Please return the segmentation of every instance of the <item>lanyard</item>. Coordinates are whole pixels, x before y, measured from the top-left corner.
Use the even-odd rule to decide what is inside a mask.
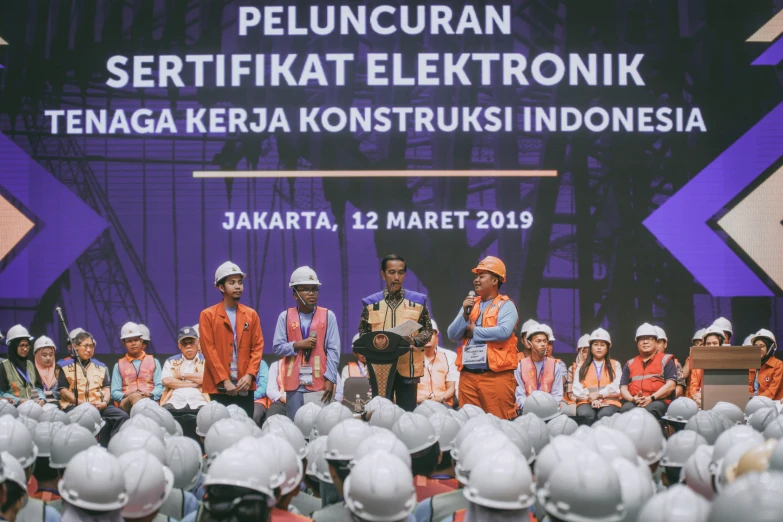
[[[301,313],[297,307],[297,309],[300,325],[300,330],[303,340],[308,338],[310,334],[310,330],[312,325],[312,320],[314,320],[314,316],[317,309],[317,306],[313,308],[313,318],[305,330],[304,324],[302,320]]]
[[[599,366],[594,360],[593,363],[596,375],[597,382],[600,387],[600,384],[602,373],[604,367],[604,363],[603,362],[599,368]]]
[[[540,373],[536,367],[537,376],[536,374],[537,386],[537,390],[540,390],[542,384],[541,380],[543,376],[546,363],[547,357],[544,357],[543,363],[541,367]]]
[[[358,367],[360,372],[362,376],[363,377],[367,377],[365,370],[363,369],[361,364],[357,362],[357,367]]]
[[[27,371],[22,371],[21,369],[17,368],[18,373],[20,374],[29,385],[33,385],[32,384],[31,380]]]

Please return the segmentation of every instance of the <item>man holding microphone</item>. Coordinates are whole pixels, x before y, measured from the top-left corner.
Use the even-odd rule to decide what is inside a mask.
[[[326,403],[332,400],[338,376],[338,367],[340,355],[340,340],[336,318],[333,312],[317,305],[321,284],[314,270],[306,266],[298,267],[292,274],[289,283],[297,306],[281,313],[278,319],[273,340],[274,354],[283,358],[279,364],[279,372],[282,377],[283,387],[286,393],[286,414],[293,421],[297,411],[304,403],[304,394],[308,392],[322,392],[321,401]]]

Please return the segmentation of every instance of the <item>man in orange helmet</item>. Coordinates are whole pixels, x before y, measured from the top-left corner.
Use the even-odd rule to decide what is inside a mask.
[[[460,403],[476,405],[502,419],[509,419],[515,417],[515,386],[514,370],[518,363],[516,329],[519,315],[515,304],[509,297],[499,293],[499,289],[506,280],[506,267],[500,259],[488,255],[472,271],[475,275],[473,280],[476,297],[469,295],[463,302],[460,311],[447,330],[448,338],[454,342],[459,342],[456,364],[460,372]]]

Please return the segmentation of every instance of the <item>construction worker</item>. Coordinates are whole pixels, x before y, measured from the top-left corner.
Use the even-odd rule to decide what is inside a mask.
[[[96,346],[95,340],[89,332],[83,331],[73,338],[78,361],[72,361],[61,368],[58,384],[60,395],[60,408],[67,412],[75,408],[77,404],[90,403],[98,409],[106,423],[101,430],[99,437],[101,445],[107,446],[111,436],[117,433],[122,425],[128,418],[128,413],[110,404],[110,396],[111,382],[109,376],[108,369],[104,364],[93,358]]]
[[[333,312],[323,307],[317,306],[321,284],[315,271],[305,265],[293,271],[289,283],[296,305],[279,314],[274,335],[273,344],[275,355],[284,358],[279,368],[286,396],[286,413],[289,419],[293,420],[297,411],[304,403],[304,393],[321,392],[321,402],[327,403],[332,400],[338,376],[338,369],[340,354],[340,339],[336,318]]]
[[[706,522],[710,509],[710,503],[686,486],[676,485],[653,496],[643,507],[639,513],[637,522],[652,522],[676,520],[686,520],[692,522]]]
[[[580,366],[585,360],[590,348],[589,344],[590,336],[588,333],[579,338],[576,349],[577,354],[575,360],[568,369],[565,378],[565,382],[563,400],[564,403],[572,407],[573,412],[569,411],[567,414],[571,416],[576,416],[576,400],[573,395],[573,384],[577,366]]]
[[[34,354],[34,362],[45,401],[55,403],[59,401],[59,392],[57,384],[61,368],[55,362],[55,354],[56,346],[50,337],[42,336],[35,340],[33,348]]]
[[[548,350],[549,340],[552,336],[551,328],[543,324],[537,324],[529,329],[527,333],[531,348],[531,357],[520,360],[514,373],[516,384],[515,394],[517,410],[522,411],[528,396],[534,391],[539,391],[551,395],[559,405],[563,398],[564,376],[566,372],[564,364],[559,360],[545,356]]]
[[[165,465],[173,473],[173,487],[170,493],[160,508],[160,513],[176,520],[180,520],[191,513],[195,513],[198,509],[198,501],[191,491],[199,482],[202,478],[201,468],[202,464],[201,448],[195,440],[182,436],[171,436],[166,442],[166,458]]]
[[[683,368],[683,367],[679,361],[675,356],[674,362],[677,372],[677,383],[675,393],[677,398],[684,395],[687,388],[687,383]],[[657,349],[659,353],[665,353],[668,345],[668,339],[665,332],[662,328],[655,326],[657,338],[656,343]]]
[[[350,514],[345,520],[352,520],[358,522],[392,521],[407,520],[415,506],[415,493],[413,488],[411,471],[394,455],[381,451],[376,451],[358,460],[345,482],[345,503]],[[384,493],[380,495],[376,487],[383,483]]]
[[[121,513],[125,521],[152,522],[167,522],[171,519],[158,513],[160,508],[170,494],[173,487],[173,475],[153,454],[141,449],[122,454],[118,459],[124,475],[128,500]]]
[[[433,427],[438,435],[438,442],[441,453],[441,457],[436,466],[431,478],[452,489],[457,489],[459,486],[459,481],[455,478],[454,463],[451,453],[454,444],[454,440],[462,426],[461,422],[451,415],[447,413],[436,413],[427,418]]]
[[[256,388],[253,395],[254,401],[253,419],[257,426],[262,427],[267,414],[268,408],[271,402],[267,397],[267,390],[269,374],[269,367],[266,362],[262,359],[259,364],[259,368],[256,377]]]
[[[45,404],[43,391],[33,362],[27,359],[33,338],[24,326],[16,325],[7,330],[6,343],[8,347],[8,358],[0,363],[0,396],[15,405],[26,402],[28,400],[33,400],[41,405]]]
[[[283,388],[283,376],[280,372],[280,366],[284,359],[282,358],[273,362],[269,365],[268,376],[266,382],[265,396],[259,398],[260,402],[257,402],[256,405],[260,404],[264,409],[264,416],[261,421],[263,423],[267,419],[274,415],[286,415],[286,395]]]
[[[761,328],[751,339],[752,344],[761,350],[761,366],[760,370],[751,369],[749,375],[749,391],[754,395],[767,397],[773,400],[779,400],[783,399],[783,362],[773,356],[777,348],[776,341],[774,334],[768,330]]]
[[[239,303],[243,292],[245,275],[235,263],[228,261],[217,267],[214,283],[223,296],[221,302],[201,312],[199,323],[200,344],[205,360],[205,371],[202,384],[202,391],[210,395],[211,400],[219,402],[225,405],[237,404],[252,418],[254,408],[253,393],[256,386],[256,377],[263,351],[264,341],[259,318],[255,310]]]
[[[691,377],[693,368],[692,367],[691,357],[689,353],[683,364],[683,376],[687,382],[687,386],[685,390],[685,396],[692,399],[691,390]],[[691,341],[691,346],[694,347],[703,346],[704,343],[703,338],[706,329],[701,329],[696,331]]]
[[[530,357],[530,345],[527,339],[527,333],[530,327],[538,324],[538,321],[533,319],[527,319],[522,325],[519,330],[518,337],[518,359],[520,360],[526,357]]]
[[[694,368],[690,370],[690,378],[688,383],[687,396],[695,401],[700,408],[702,403],[703,369],[698,369]],[[723,346],[725,343],[725,334],[723,330],[716,326],[712,326],[703,330],[702,346],[710,347]]]
[[[63,522],[80,521],[111,522],[122,520],[121,511],[128,502],[126,483],[122,467],[118,458],[99,447],[92,447],[73,456],[64,472],[60,485],[60,492],[65,502],[62,517]]]
[[[366,358],[354,350],[353,355],[357,358],[357,362],[350,361],[344,366],[341,372],[340,378],[336,384],[334,398],[335,402],[343,403],[346,380],[350,378],[360,378],[369,379],[369,374],[367,369]],[[350,345],[353,347],[354,343],[362,336],[358,333],[354,335]]]
[[[424,354],[422,348],[430,341],[432,334],[430,315],[427,306],[427,296],[411,290],[404,289],[403,285],[407,271],[407,266],[403,258],[393,253],[381,259],[381,277],[385,284],[385,289],[365,297],[362,301],[362,314],[358,330],[360,335],[390,329],[409,320],[417,322],[421,328],[407,339],[410,344],[409,352],[399,357],[393,387],[397,404],[406,411],[413,411],[416,406],[418,380],[424,375]]]
[[[750,473],[736,480],[732,485],[715,497],[708,517],[709,522],[728,522],[740,520],[751,520],[761,522],[770,522],[779,520],[780,514],[783,510],[783,474],[769,471],[762,473]]]
[[[155,401],[159,400],[164,390],[161,378],[161,367],[158,361],[144,351],[144,343],[141,330],[137,324],[132,322],[127,322],[122,327],[120,337],[127,351],[126,355],[116,363],[112,372],[111,385],[111,398],[124,412],[129,413],[132,406],[139,400],[143,398],[150,398]]]
[[[82,327],[78,327],[73,329],[69,333],[69,338],[66,342],[66,350],[69,355],[68,356],[57,361],[58,366],[64,366],[71,363],[73,359],[72,357],[73,349],[72,342],[78,334],[85,331]]]
[[[733,333],[731,322],[723,317],[720,317],[714,321],[712,325],[718,328],[724,332],[725,341],[725,345],[731,345]]]
[[[611,337],[606,330],[600,328],[592,332],[589,341],[589,351],[584,362],[577,367],[573,390],[573,394],[577,401],[576,412],[582,423],[591,426],[596,419],[600,419],[616,414],[622,405],[620,391],[620,381],[622,374],[622,368],[619,362],[610,357],[610,351],[612,344]]]
[[[435,495],[448,492],[454,489],[437,480],[431,478],[434,473],[438,463],[442,458],[439,442],[439,436],[435,429],[428,419],[422,415],[406,412],[401,416],[391,430],[407,447],[411,458],[417,502],[420,502]]]
[[[644,408],[659,419],[664,415],[669,404],[674,397],[677,380],[677,370],[671,355],[658,353],[656,344],[657,334],[654,326],[644,322],[637,330],[636,335],[637,349],[639,354],[624,365],[620,385],[620,390],[624,403],[619,412],[625,412],[636,407]]]
[[[426,400],[431,400],[443,404],[453,406],[459,374],[455,364],[456,360],[456,353],[438,347],[439,337],[439,331],[435,320],[431,321],[433,334],[430,340],[424,347],[424,374],[419,382],[417,392],[417,403],[420,404]]]
[[[694,453],[699,446],[707,445],[706,439],[694,431],[687,430],[683,430],[675,433],[668,438],[665,451],[659,462],[662,471],[661,478],[663,486],[670,487],[681,482],[682,476],[682,469],[690,456]]]
[[[197,350],[197,341],[198,337],[193,327],[184,327],[179,330],[177,338],[180,354],[168,358],[164,364],[161,374],[161,380],[165,389],[160,399],[160,405],[169,410],[194,414],[209,401],[209,396],[201,392],[204,370],[204,358]]]
[[[55,434],[65,426],[61,423],[44,421],[37,424],[33,433],[33,441],[38,451],[37,457],[33,470],[33,475],[37,483],[37,488],[31,496],[42,501],[60,513],[62,510],[62,501],[58,489],[58,482],[60,477],[58,471],[50,466],[51,448]]]
[[[20,521],[19,514],[24,508],[28,500],[27,495],[27,487],[25,473],[21,466],[13,456],[6,452],[0,452],[0,518],[7,521],[12,522]]]

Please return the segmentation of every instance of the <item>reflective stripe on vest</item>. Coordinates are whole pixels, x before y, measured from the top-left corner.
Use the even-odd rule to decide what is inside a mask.
[[[424,309],[424,305],[405,298],[396,308],[392,309],[384,298],[376,303],[364,306],[368,311],[368,322],[373,332],[389,329],[403,323],[407,320],[418,322]],[[410,349],[407,353],[400,356],[397,361],[397,373],[404,378],[420,378],[423,374],[423,351]]]
[[[539,389],[539,379],[535,365],[531,358],[527,358],[520,361],[520,372],[525,390],[528,396],[534,391],[539,390],[547,393],[551,393],[553,382],[554,384],[555,369],[558,361],[548,356],[544,361],[541,372]]]
[[[92,362],[85,366],[86,373],[86,377],[78,363],[72,362],[69,365],[62,367],[62,371],[65,376],[68,383],[68,388],[72,391],[74,387],[74,381],[78,388],[78,403],[89,402],[96,405],[109,397],[103,398],[103,386],[108,368],[104,366],[100,366]],[[61,409],[66,409],[74,404],[64,399],[61,394],[60,405]],[[76,373],[78,365],[78,374]]]
[[[518,326],[515,325],[510,336],[506,340],[486,342],[487,348],[487,361],[489,369],[494,372],[514,370],[519,362],[517,347],[517,338],[515,332]],[[497,320],[501,304],[509,301],[511,305],[516,306],[514,302],[507,296],[498,294],[483,313],[482,328],[487,328],[497,326]],[[469,339],[465,338],[457,349],[456,367],[462,372],[462,348],[467,345]],[[479,303],[472,308],[469,318],[469,323],[476,324],[481,312]]]
[[[325,341],[327,332],[328,312],[327,308],[316,307],[309,330],[317,334],[316,346],[311,351],[309,364],[312,368],[313,384],[304,387],[309,391],[322,391],[325,379],[324,374],[326,367]],[[278,375],[282,375],[285,371],[281,391],[296,391],[300,385],[299,368],[304,365],[304,351],[299,351],[296,355],[285,357],[280,364]],[[288,342],[297,342],[302,340],[302,334],[298,308],[289,308],[287,312],[286,324],[287,338]]]
[[[132,360],[126,356],[119,360],[118,367],[122,382],[122,390],[123,394],[132,393],[138,391],[150,393],[154,390],[154,373],[156,368],[154,358],[150,355],[144,354],[141,360],[138,373]]]
[[[666,381],[664,374],[664,366],[672,359],[672,355],[656,353],[648,362],[645,366],[640,356],[634,357],[628,364],[630,379],[628,390],[631,395],[637,395],[641,393],[644,396],[650,396],[663,387]],[[667,402],[671,399],[663,399]]]
[[[18,398],[23,399],[30,399],[35,388],[32,383],[36,374],[34,363],[30,361],[26,361],[27,374],[30,382],[26,381],[19,373],[17,369],[9,359],[2,362],[10,388],[9,391]]]
[[[615,361],[611,359],[605,361],[601,371],[600,380],[596,375],[595,365],[591,364],[588,368],[584,380],[580,382],[590,393],[597,392],[601,389],[612,383],[607,368],[607,364],[611,364],[614,371],[616,372]],[[622,406],[622,403],[617,399],[609,399],[605,398],[601,399],[602,407],[609,405]],[[589,400],[579,400],[576,405],[589,404]],[[578,378],[582,365],[575,370],[574,377]]]

